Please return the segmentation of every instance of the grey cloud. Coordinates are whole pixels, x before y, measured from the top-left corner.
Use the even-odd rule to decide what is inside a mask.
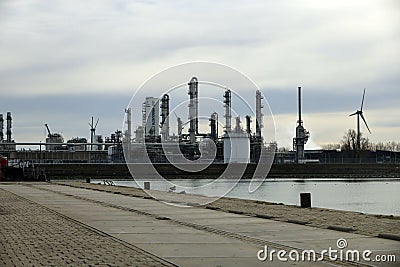
[[[0,3],[0,87],[3,95],[0,99],[0,105],[14,110],[18,107],[16,115],[24,117],[28,114],[52,115],[54,119],[93,113],[98,109],[101,117],[109,118],[111,129],[116,127],[112,120],[119,120],[119,114],[127,103],[123,101],[130,91],[163,67],[194,59],[207,59],[225,63],[244,71],[260,86],[270,101],[272,112],[279,114],[296,114],[296,88],[298,83],[304,87],[304,112],[352,111],[358,107],[363,87],[367,87],[366,112],[398,104],[399,96],[400,30],[399,10],[397,1],[336,1],[328,3],[319,1],[249,1],[245,3],[238,1],[199,1],[183,4],[179,1],[158,2],[150,1],[43,1],[22,2],[9,1]],[[99,107],[112,107],[117,102],[118,110],[106,112]],[[67,103],[77,103],[80,107],[72,110]],[[42,118],[35,118],[29,120],[42,124]],[[77,128],[84,128],[87,124],[82,122]],[[36,104],[43,100],[47,105]]]

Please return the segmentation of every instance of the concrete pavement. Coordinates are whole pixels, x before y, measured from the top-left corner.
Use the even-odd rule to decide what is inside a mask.
[[[41,184],[0,184],[0,188],[27,199],[93,230],[111,237],[114,241],[130,245],[138,251],[144,250],[147,254],[143,257],[153,260],[150,264],[158,265],[171,263],[181,266],[278,266],[294,265],[298,266],[355,265],[351,262],[344,262],[332,261],[325,255],[326,260],[313,262],[307,261],[294,261],[289,258],[287,262],[278,261],[276,252],[272,263],[269,259],[262,261],[257,259],[257,253],[266,246],[270,250],[284,250],[288,253],[296,251],[300,254],[305,250],[315,250],[317,253],[330,248],[338,250],[337,239],[345,239],[347,243],[347,249],[364,251],[368,249],[372,251],[371,259],[378,255],[394,255],[400,260],[400,242],[396,241],[349,233],[345,233],[326,229],[319,229],[301,225],[201,208],[185,208],[167,205],[153,200],[65,186],[45,183]],[[379,263],[362,261],[365,266],[397,266],[396,262]],[[110,248],[105,247],[117,258],[127,254],[116,247]],[[109,263],[114,264],[111,256]],[[264,257],[264,252],[259,255]]]

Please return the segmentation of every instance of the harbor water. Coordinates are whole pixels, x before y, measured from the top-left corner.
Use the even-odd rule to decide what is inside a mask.
[[[226,196],[236,198],[257,200],[276,203],[280,203],[292,205],[299,205],[299,195],[303,192],[309,192],[312,196],[312,206],[317,207],[359,212],[371,214],[391,215],[400,216],[400,179],[336,179],[268,179],[253,193],[249,192],[249,180],[241,180]],[[234,181],[226,180],[220,180],[213,183],[202,191],[197,191],[206,196],[218,196],[229,190],[233,185]],[[206,179],[178,179],[171,182],[177,186],[175,192],[184,191],[189,194],[191,193],[190,188],[201,186],[212,182],[212,180]],[[151,183],[151,189],[157,190],[168,191],[169,187],[163,182],[154,180],[149,182]],[[131,187],[139,187],[134,180],[113,180],[116,185]],[[92,183],[102,183],[101,180],[93,180]]]

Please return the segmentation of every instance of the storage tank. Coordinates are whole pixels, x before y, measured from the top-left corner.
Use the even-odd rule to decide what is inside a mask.
[[[46,138],[46,150],[57,150],[61,148],[60,143],[64,143],[64,140],[61,134],[57,133],[53,133],[50,135]],[[52,144],[57,144],[55,145],[50,145]]]
[[[250,142],[249,135],[246,133],[236,132],[232,132],[224,135],[224,163],[250,163]]]

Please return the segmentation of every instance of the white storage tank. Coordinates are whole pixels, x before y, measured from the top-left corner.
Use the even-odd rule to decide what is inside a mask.
[[[224,163],[250,163],[250,141],[248,133],[236,132],[231,132],[224,135]]]

